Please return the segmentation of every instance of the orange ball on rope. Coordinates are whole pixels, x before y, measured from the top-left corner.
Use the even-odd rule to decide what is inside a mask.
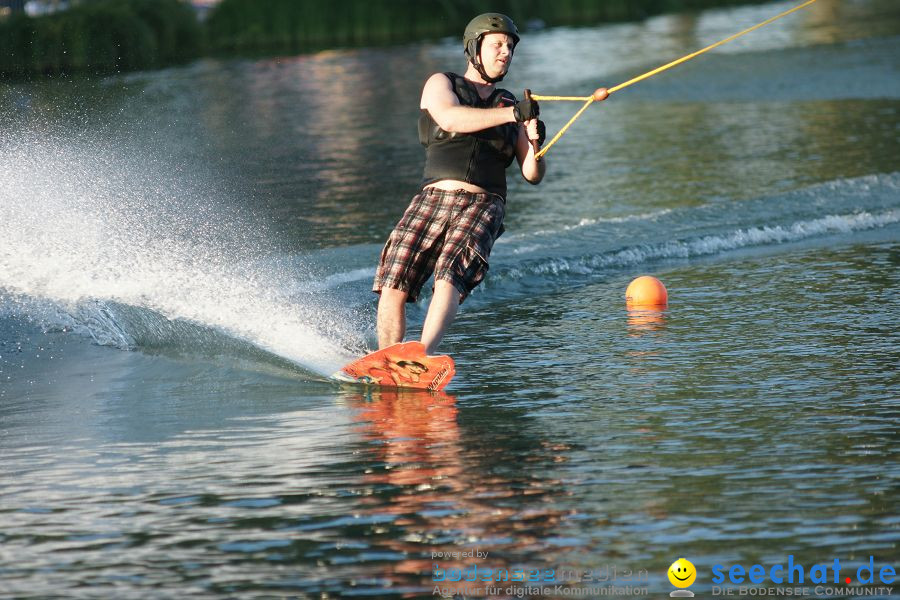
[[[596,101],[600,101],[604,100],[609,96],[609,92],[607,88],[597,88],[592,95],[593,99]]]
[[[667,306],[668,294],[666,288],[660,280],[651,276],[646,275],[634,279],[628,286],[626,290],[626,304],[629,306]]]

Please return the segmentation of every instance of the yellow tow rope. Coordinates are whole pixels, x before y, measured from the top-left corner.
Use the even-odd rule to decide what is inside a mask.
[[[799,5],[713,44],[626,81],[607,90],[608,95],[678,65],[762,27],[814,3],[817,0],[807,0]],[[538,160],[556,143],[574,122],[596,99],[595,95],[585,96],[556,96],[532,94],[531,98],[537,101],[583,101],[584,104],[562,129],[535,155]],[[601,90],[597,90],[596,94]]]

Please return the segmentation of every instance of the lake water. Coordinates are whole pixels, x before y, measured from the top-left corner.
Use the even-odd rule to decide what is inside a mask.
[[[506,231],[494,248],[487,282],[467,300],[442,349],[456,358],[458,374],[443,396],[340,389],[321,377],[374,344],[375,297],[369,290],[381,244],[417,189],[424,156],[415,135],[419,91],[430,72],[464,68],[458,40],[260,60],[208,60],[158,72],[1,85],[0,109],[0,596],[22,598],[236,598],[433,597],[439,592],[498,597],[571,597],[576,590],[613,586],[639,597],[667,597],[669,565],[683,555],[697,567],[697,596],[750,595],[727,578],[730,566],[803,564],[806,581],[759,583],[781,591],[807,586],[812,597],[897,597],[900,585],[878,581],[882,566],[900,569],[900,299],[900,5],[893,0],[821,0],[807,9],[594,105],[549,152],[546,182],[533,188],[511,172]],[[598,27],[552,29],[523,35],[506,87],[543,94],[584,95],[627,79],[785,10],[791,3],[772,3]],[[435,573],[472,568],[556,572],[553,587],[522,590],[526,583],[445,583],[435,592]],[[627,312],[623,293],[630,279],[650,273],[667,284],[671,301],[664,311]],[[553,133],[579,105],[545,102],[541,112]],[[421,326],[428,295],[410,311],[412,337]],[[829,565],[827,588],[811,580],[815,564]]]

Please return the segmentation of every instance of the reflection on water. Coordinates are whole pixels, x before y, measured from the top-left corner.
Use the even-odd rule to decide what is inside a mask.
[[[664,330],[666,323],[666,309],[640,308],[628,308],[627,313],[627,322],[629,330],[629,335],[636,337],[649,333],[658,332]]]
[[[201,110],[215,118],[216,127],[210,133],[225,144],[221,151],[236,155],[240,170],[257,183],[267,205],[280,221],[287,235],[299,240],[305,246],[381,237],[386,220],[395,219],[397,209],[411,194],[420,175],[422,159],[415,136],[415,121],[406,117],[417,112],[421,73],[415,70],[429,63],[420,56],[424,47],[412,47],[404,53],[388,50],[322,52],[315,55],[264,60],[254,63],[239,63],[236,72],[218,80],[223,92],[211,95],[211,102]],[[234,87],[238,92],[224,93]]]
[[[504,410],[491,411],[475,424],[459,424],[459,408],[453,395],[373,390],[363,394],[347,394],[346,401],[359,412],[355,413],[359,432],[368,445],[364,482],[380,492],[360,501],[362,513],[395,516],[390,520],[394,530],[383,540],[380,551],[393,553],[399,559],[388,564],[380,577],[396,586],[418,586],[429,590],[433,563],[438,562],[442,568],[466,568],[474,559],[434,557],[435,552],[464,552],[477,547],[487,554],[486,563],[500,569],[525,561],[539,567],[554,558],[542,550],[542,540],[555,536],[554,531],[567,512],[558,507],[558,498],[564,495],[561,482],[549,475],[548,467],[567,461],[568,445],[510,436],[506,428],[516,429],[508,420],[522,417]]]

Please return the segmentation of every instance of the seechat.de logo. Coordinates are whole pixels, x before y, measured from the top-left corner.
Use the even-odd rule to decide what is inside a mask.
[[[892,565],[877,567],[873,556],[869,556],[869,561],[856,569],[848,569],[842,572],[842,565],[837,557],[830,563],[816,564],[807,569],[803,564],[795,562],[793,555],[788,555],[787,561],[767,567],[757,564],[747,567],[737,563],[727,567],[716,563],[712,568],[712,583],[717,584],[727,583],[736,584],[762,584],[770,582],[776,584],[803,584],[807,583],[824,584],[861,584],[866,585],[875,583],[890,584],[894,583],[896,572]],[[855,580],[847,575],[856,575]]]

